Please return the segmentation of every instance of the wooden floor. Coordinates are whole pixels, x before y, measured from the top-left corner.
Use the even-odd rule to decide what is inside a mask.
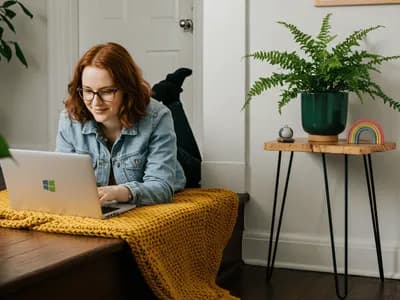
[[[270,283],[265,283],[265,268],[263,267],[245,265],[241,277],[227,283],[224,287],[230,290],[232,294],[239,297],[243,300],[338,300],[335,291],[333,274],[325,273],[279,269],[275,269]],[[392,280],[386,279],[382,286],[380,280],[376,278],[353,276],[349,278],[349,292],[347,300],[395,300],[400,299],[400,280]]]

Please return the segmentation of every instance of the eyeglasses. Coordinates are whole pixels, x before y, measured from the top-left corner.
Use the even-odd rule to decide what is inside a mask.
[[[77,91],[79,95],[84,101],[89,103],[92,102],[96,94],[103,102],[111,102],[114,100],[115,94],[119,89],[117,88],[107,88],[99,90],[96,92],[90,89],[84,88],[77,88]]]

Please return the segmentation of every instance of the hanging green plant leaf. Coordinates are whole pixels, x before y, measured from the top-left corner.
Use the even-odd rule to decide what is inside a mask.
[[[12,57],[12,53],[11,49],[7,44],[6,42],[2,41],[1,42],[0,48],[1,54],[8,60],[6,61],[10,61],[11,57]]]
[[[16,15],[16,13],[10,9],[5,9],[6,16],[11,19],[15,17]]]
[[[25,67],[28,67],[28,65],[23,53],[17,42],[13,42],[15,49],[16,56],[17,56],[21,63],[25,65]]]
[[[8,0],[10,1],[6,1],[3,3],[3,7],[5,8],[13,5],[17,3],[16,2],[15,0]]]
[[[8,28],[15,33],[15,29],[12,23],[10,22],[5,14],[0,13],[1,19],[3,21],[7,24]]]
[[[22,3],[18,2],[17,3],[22,9],[25,14],[31,18],[33,18],[33,15]]]
[[[19,61],[26,67],[28,67],[27,61],[23,52],[16,40],[3,39],[3,35],[8,37],[10,33],[16,33],[16,31],[13,22],[14,22],[14,18],[17,14],[18,10],[18,6],[27,17],[33,18],[33,14],[29,10],[29,9],[17,0],[1,1],[0,2],[4,2],[0,6],[0,62],[2,57],[6,58],[8,62],[12,59],[13,53],[11,43],[14,47],[15,54]]]
[[[11,157],[11,153],[9,151],[9,147],[5,139],[0,135],[0,158]]]

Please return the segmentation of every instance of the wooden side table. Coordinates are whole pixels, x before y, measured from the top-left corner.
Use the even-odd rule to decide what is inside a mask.
[[[321,154],[327,206],[333,264],[336,293],[339,299],[345,299],[348,293],[348,155],[353,155],[362,156],[364,163],[365,174],[368,191],[373,229],[376,248],[379,271],[381,281],[384,282],[384,277],[378,218],[376,200],[371,154],[378,152],[384,152],[396,149],[396,144],[392,142],[387,142],[383,145],[371,144],[347,144],[345,140],[340,140],[334,143],[309,142],[306,138],[297,138],[294,143],[282,143],[274,141],[264,143],[264,149],[268,151],[279,151],[278,157],[272,217],[270,231],[269,251],[267,265],[267,280],[269,281],[272,275],[284,210],[286,198],[294,152],[309,152]],[[344,276],[344,290],[342,295],[340,292],[338,278],[334,238],[328,180],[326,162],[326,154],[339,154],[344,156],[344,185],[345,197],[344,201],[345,215],[345,223]],[[277,225],[277,229],[274,238],[274,232],[277,204],[277,198],[281,165],[282,151],[290,152],[290,155],[279,217]],[[274,249],[272,249],[274,239],[275,241]]]

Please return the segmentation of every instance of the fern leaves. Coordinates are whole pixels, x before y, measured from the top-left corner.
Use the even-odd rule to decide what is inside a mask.
[[[287,75],[283,74],[273,73],[273,75],[267,78],[261,77],[253,83],[252,87],[250,89],[247,94],[247,98],[242,108],[243,109],[248,105],[252,97],[257,96],[261,94],[265,91],[273,87],[280,86],[284,85],[287,79]]]
[[[330,25],[329,21],[332,14],[327,14],[323,19],[321,26],[320,33],[318,34],[317,39],[321,41],[322,43],[327,44],[329,43],[330,39],[329,32],[330,34]]]
[[[282,25],[286,27],[292,34],[294,38],[295,42],[299,44],[301,49],[307,54],[313,58],[315,58],[316,54],[317,47],[316,46],[316,42],[311,35],[306,34],[299,30],[295,25],[286,23],[286,22],[279,21],[277,23]]]
[[[380,25],[379,25],[377,26],[376,26],[365,29],[355,31],[342,42],[335,46],[332,50],[332,52],[338,55],[343,56],[349,53],[350,52],[352,47],[356,46],[360,46],[358,41],[360,41],[366,37],[368,33],[377,29],[382,28],[384,27]]]
[[[259,51],[247,56],[262,61],[266,61],[273,65],[278,65],[285,70],[289,70],[293,71],[300,72],[310,71],[311,65],[305,60],[301,58],[295,52],[287,53],[289,52],[271,51],[268,52],[264,51]]]
[[[248,91],[245,103],[242,109],[248,105],[253,97],[257,96],[270,89],[277,87],[283,87],[278,104],[279,114],[281,109],[301,92],[355,92],[362,102],[362,94],[367,93],[373,100],[377,97],[394,109],[400,111],[400,102],[393,99],[386,95],[379,86],[371,80],[370,71],[380,72],[378,68],[384,62],[400,59],[400,55],[392,56],[383,56],[354,48],[360,48],[360,42],[371,32],[384,27],[379,25],[355,31],[335,46],[330,48],[330,44],[337,36],[330,33],[331,29],[330,22],[331,14],[328,14],[323,18],[319,33],[314,37],[301,31],[297,26],[281,21],[277,22],[289,30],[301,50],[306,54],[305,59],[295,52],[279,51],[258,51],[246,56],[250,58],[278,66],[282,69],[283,73],[273,73],[268,77],[261,77],[254,82]]]

